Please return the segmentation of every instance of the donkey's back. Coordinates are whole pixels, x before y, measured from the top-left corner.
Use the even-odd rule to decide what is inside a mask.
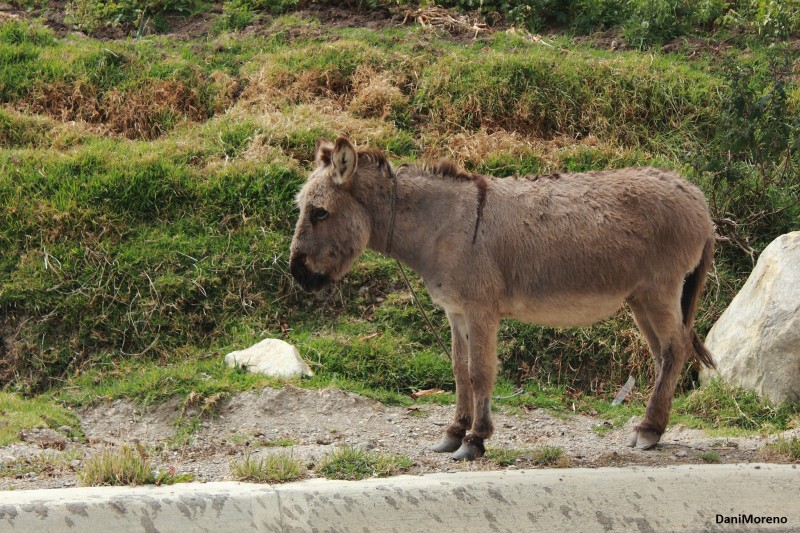
[[[502,315],[549,325],[572,326],[589,324],[613,313],[622,303],[655,286],[667,284],[674,288],[699,264],[706,243],[713,237],[713,226],[702,192],[675,172],[653,168],[630,168],[621,170],[575,174],[557,174],[532,178],[490,180],[476,243],[464,245],[464,250],[473,266],[470,270],[484,279],[481,283],[465,280],[466,292],[487,290],[495,292],[473,296],[497,298]]]

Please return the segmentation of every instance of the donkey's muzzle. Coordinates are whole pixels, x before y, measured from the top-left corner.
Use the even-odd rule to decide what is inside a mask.
[[[309,291],[316,291],[329,284],[331,280],[329,275],[315,272],[309,269],[306,265],[306,256],[303,254],[296,254],[291,257],[290,264],[290,271],[295,280],[299,283],[304,290]]]

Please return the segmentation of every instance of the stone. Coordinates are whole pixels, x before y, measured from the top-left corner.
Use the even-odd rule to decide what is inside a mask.
[[[260,342],[246,349],[229,353],[225,357],[226,365],[233,368],[238,367],[245,367],[248,371],[265,374],[269,376],[284,378],[300,376],[309,376],[313,375],[308,365],[302,359],[296,347],[279,339],[265,339]]]
[[[64,450],[67,446],[67,441],[63,435],[57,431],[50,428],[32,428],[19,431],[19,436],[21,441],[35,444],[42,448],[47,448],[60,450]]]
[[[715,357],[719,371],[702,370],[701,383],[706,384],[716,375],[730,384],[754,390],[774,402],[800,402],[800,230],[777,237],[762,253],[752,273],[742,288],[708,334],[705,344]]]

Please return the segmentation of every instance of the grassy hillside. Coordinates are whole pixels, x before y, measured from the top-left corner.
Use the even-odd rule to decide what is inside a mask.
[[[181,2],[113,4],[124,15],[102,11],[91,1],[70,2],[67,10],[35,2],[0,20],[0,390],[52,396],[75,405],[114,395],[150,399],[176,394],[214,396],[266,382],[222,368],[220,355],[269,335],[295,342],[316,373],[312,386],[336,384],[395,400],[416,389],[453,387],[449,361],[437,349],[391,262],[368,252],[342,284],[316,296],[301,293],[288,275],[288,249],[294,223],[293,197],[310,169],[316,139],[346,134],[360,145],[384,148],[396,162],[449,156],[472,170],[499,176],[649,165],[676,168],[705,190],[721,235],[714,269],[697,327],[704,333],[722,312],[753,266],[752,259],[774,236],[800,228],[800,91],[796,23],[766,36],[755,16],[724,24],[681,19],[680,37],[633,41],[629,14],[591,27],[580,26],[576,13],[530,17],[512,30],[514,13],[477,33],[414,23],[413,6],[346,10],[289,2],[202,4]],[[564,401],[584,392],[606,398],[632,373],[641,379],[640,397],[652,381],[650,357],[626,311],[611,321],[581,330],[556,330],[507,321],[501,330],[502,389],[517,383],[541,383]],[[423,297],[444,337],[449,337],[444,316]],[[692,373],[688,370],[682,387],[692,388]],[[521,29],[525,24],[542,32],[536,36]],[[609,37],[628,45],[609,47]]]

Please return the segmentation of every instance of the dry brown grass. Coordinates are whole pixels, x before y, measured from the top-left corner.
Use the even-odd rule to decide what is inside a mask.
[[[393,110],[402,108],[408,105],[408,99],[396,85],[392,74],[386,71],[378,72],[370,66],[364,65],[356,70],[352,80],[354,89],[352,97],[346,109],[358,117],[383,119],[389,116]]]
[[[621,147],[606,141],[602,141],[591,135],[579,140],[566,136],[558,136],[547,140],[535,135],[528,135],[515,131],[482,128],[477,130],[454,133],[430,129],[423,133],[426,140],[423,158],[432,160],[444,157],[451,159],[462,165],[479,164],[485,161],[492,155],[503,154],[520,158],[534,156],[542,160],[547,170],[558,170],[560,162],[564,157],[574,151],[590,148],[599,151],[613,159],[626,156],[628,152]]]
[[[218,127],[215,121],[252,122],[258,129],[252,140],[238,156],[239,160],[245,162],[262,162],[280,159],[286,164],[308,163],[313,160],[316,139],[321,136],[335,137],[339,135],[348,136],[360,149],[371,146],[382,148],[382,141],[397,133],[394,124],[378,118],[360,118],[342,108],[337,100],[321,97],[315,98],[308,103],[286,104],[279,109],[271,99],[263,93],[243,94],[236,104],[224,114],[211,120],[208,125],[212,130]],[[226,158],[209,158],[206,163],[210,168],[229,163]]]
[[[491,153],[504,152],[516,156],[532,154],[539,154],[542,150],[543,141],[535,138],[524,136],[516,132],[511,132],[504,130],[496,130],[491,132],[483,128],[476,131],[465,131],[454,134],[439,135],[435,132],[429,132],[430,141],[422,155],[426,158],[431,159],[446,157],[455,161],[462,165],[468,162],[479,162],[485,159]]]
[[[312,101],[321,97],[334,101],[340,102],[340,107],[343,107],[345,97],[350,90],[350,81],[339,72],[335,70],[326,71],[314,69],[291,71],[278,65],[273,61],[268,61],[266,65],[257,73],[251,76],[241,96],[243,100],[264,102],[274,106],[279,106],[283,103],[299,103]]]
[[[210,113],[202,104],[197,90],[180,81],[152,80],[135,89],[124,92],[116,89],[101,93],[94,85],[80,81],[74,83],[62,82],[45,86],[27,102],[27,108],[36,113],[43,113],[63,122],[76,121],[103,125],[113,134],[118,134],[131,139],[155,139],[172,128],[179,120],[201,121],[209,118]]]

